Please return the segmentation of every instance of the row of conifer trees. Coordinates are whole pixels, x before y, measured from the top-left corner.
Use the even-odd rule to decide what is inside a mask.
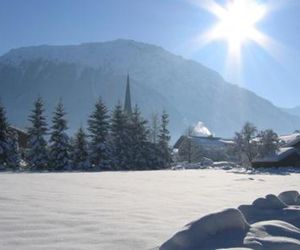
[[[34,106],[29,117],[30,126],[28,129],[29,136],[27,149],[21,154],[18,145],[17,133],[11,131],[8,123],[4,107],[0,104],[0,166],[7,169],[18,170],[22,164],[26,170],[37,171],[90,171],[113,170],[135,170],[158,169],[166,168],[170,166],[171,156],[169,145],[170,136],[168,129],[168,113],[162,112],[160,125],[156,143],[150,140],[150,129],[148,125],[148,121],[142,117],[138,107],[136,106],[131,114],[124,112],[121,105],[117,104],[112,111],[111,115],[105,105],[100,98],[96,103],[94,109],[87,122],[87,134],[82,126],[80,127],[74,136],[70,137],[67,133],[68,127],[65,110],[61,100],[54,110],[50,129],[46,121],[43,100],[39,98],[34,102]]]

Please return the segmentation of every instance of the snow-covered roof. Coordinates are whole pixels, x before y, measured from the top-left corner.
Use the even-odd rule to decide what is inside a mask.
[[[172,148],[178,149],[186,137],[187,138],[188,138],[198,145],[206,147],[215,147],[222,148],[226,146],[233,145],[234,143],[235,142],[231,139],[226,139],[217,137],[207,136],[181,136],[174,145],[174,147]]]
[[[235,144],[234,140],[230,139],[225,139],[221,138],[223,139],[219,139],[219,141],[225,144],[230,145],[234,145]]]
[[[10,125],[9,128],[16,131],[19,131],[20,133],[27,134],[27,131],[25,130],[12,125]]]
[[[291,147],[298,143],[299,141],[300,143],[300,133],[293,133],[291,134],[279,136],[279,139],[284,143],[284,147]]]
[[[220,138],[216,137],[203,137],[191,136],[192,140],[197,144],[201,146],[208,147],[223,147],[229,144]]]
[[[263,158],[259,158],[252,161],[254,162],[277,162],[295,153],[298,154],[299,154],[297,150],[295,148],[291,147],[281,147],[283,148],[279,148],[279,150],[272,154]]]

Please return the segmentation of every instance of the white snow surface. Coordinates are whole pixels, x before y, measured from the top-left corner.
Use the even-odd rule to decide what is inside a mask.
[[[44,173],[36,174],[22,173],[18,174],[6,173],[0,174],[0,249],[90,249],[121,250],[149,249],[159,246],[188,222],[202,217],[215,211],[220,211],[227,208],[236,208],[242,204],[250,204],[257,198],[272,193],[277,195],[286,190],[300,190],[299,174],[293,173],[285,174],[251,174],[227,172],[223,170],[204,169],[203,170],[123,172],[79,173]],[[282,227],[276,220],[268,224],[269,231],[265,231],[265,225],[260,224],[252,228],[257,231],[267,240],[271,237],[273,231],[279,232]],[[283,229],[289,228],[288,233],[292,234],[291,240],[297,243],[298,231],[290,226],[283,225]],[[235,220],[231,222],[239,227],[246,225],[234,215],[236,210],[228,210]],[[294,200],[292,196],[285,200]]]
[[[268,195],[264,198],[258,198],[250,205],[243,205],[236,209],[227,209],[220,212],[207,215],[187,225],[186,229],[180,231],[162,245],[159,250],[190,250],[195,249],[199,250],[218,249],[233,249],[237,247],[245,247],[250,249],[259,250],[265,249],[272,250],[283,249],[292,250],[296,250],[300,249],[300,197],[298,191],[285,191],[278,196],[272,195]]]

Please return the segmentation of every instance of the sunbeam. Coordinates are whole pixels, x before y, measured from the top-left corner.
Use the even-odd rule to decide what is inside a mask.
[[[197,42],[201,47],[216,41],[225,41],[228,47],[226,64],[226,68],[230,71],[230,68],[236,71],[242,67],[242,51],[244,46],[247,46],[247,43],[252,42],[261,47],[274,57],[278,54],[276,51],[279,47],[279,43],[276,42],[270,37],[261,31],[255,26],[267,15],[272,8],[258,0],[228,0],[226,4],[223,5],[219,4],[215,1],[207,1],[191,0],[191,2],[213,14],[217,18],[217,22],[208,30],[197,36]]]

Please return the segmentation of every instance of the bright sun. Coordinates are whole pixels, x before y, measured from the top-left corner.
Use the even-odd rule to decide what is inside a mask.
[[[265,15],[265,10],[263,6],[258,4],[254,1],[240,0],[235,0],[228,4],[222,13],[219,17],[220,21],[215,28],[214,33],[215,31],[216,38],[222,38],[228,41],[230,49],[235,50],[240,49],[244,42],[248,40],[257,40],[258,36],[258,33],[254,25]]]
[[[218,18],[217,24],[207,33],[205,38],[207,41],[220,40],[225,40],[228,44],[229,49],[229,53],[231,56],[240,57],[241,49],[244,44],[248,41],[253,41],[263,46],[265,45],[266,36],[262,33],[256,29],[256,24],[265,16],[266,12],[266,6],[260,3],[256,0],[230,0],[226,6],[222,6],[213,1],[211,1],[209,5],[205,7]]]

